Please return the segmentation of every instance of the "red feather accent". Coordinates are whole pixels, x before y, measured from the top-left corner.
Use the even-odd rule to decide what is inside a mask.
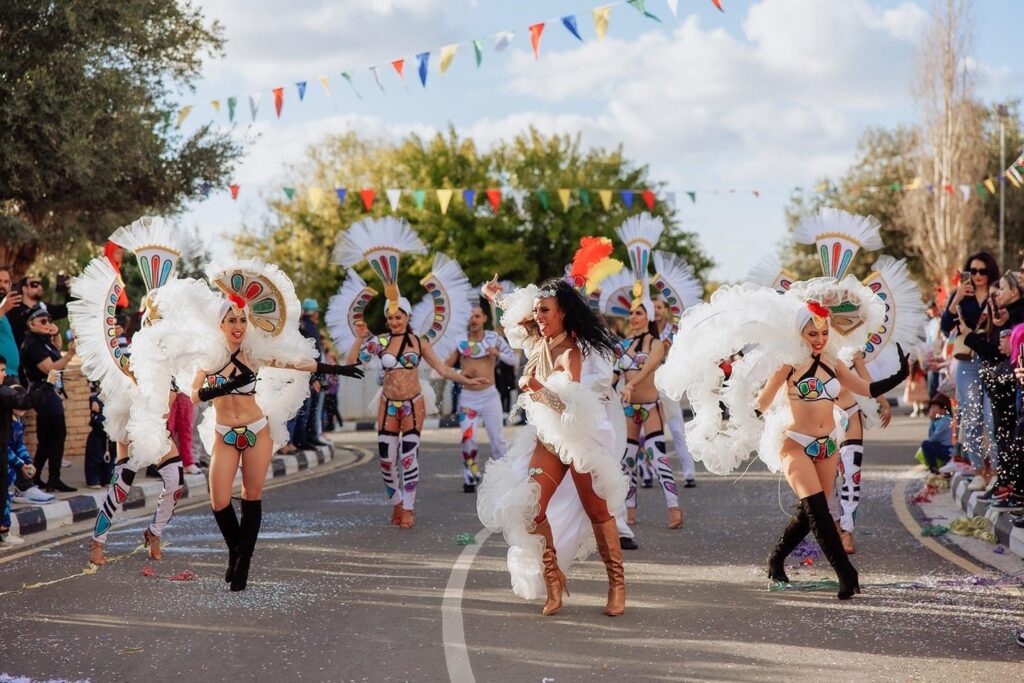
[[[247,301],[242,297],[235,293],[231,293],[227,295],[228,300],[237,308],[242,309],[247,305]]]
[[[817,317],[828,318],[830,313],[828,309],[824,307],[819,303],[815,301],[808,301],[806,305],[809,311]]]
[[[614,248],[611,239],[604,237],[583,237],[580,241],[581,246],[574,255],[570,275],[578,282],[577,278],[586,279],[591,269],[597,264],[610,256]]]

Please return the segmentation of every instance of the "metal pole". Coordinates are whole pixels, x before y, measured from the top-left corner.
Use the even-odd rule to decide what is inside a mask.
[[[1006,168],[1005,153],[1005,117],[1007,113],[1007,109],[1005,105],[998,105],[997,112],[999,116],[1000,130],[999,203],[999,264],[1001,270],[1005,268],[1005,180],[1002,175]]]

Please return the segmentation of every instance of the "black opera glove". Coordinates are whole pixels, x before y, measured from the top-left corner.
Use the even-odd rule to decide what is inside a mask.
[[[901,346],[897,343],[897,351],[900,362],[900,367],[898,371],[889,377],[870,383],[869,388],[869,393],[870,397],[875,398],[881,396],[901,384],[909,375],[909,355],[904,352]]]
[[[360,379],[364,377],[364,373],[359,364],[344,365],[330,364],[317,362],[315,372],[320,374],[339,375]]]
[[[199,399],[204,402],[226,395],[237,389],[250,383],[256,380],[256,375],[251,372],[244,372],[229,379],[215,386],[204,386],[199,389],[197,393]]]

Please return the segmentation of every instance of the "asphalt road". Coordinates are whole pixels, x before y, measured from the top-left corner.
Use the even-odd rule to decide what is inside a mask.
[[[787,487],[757,464],[741,476],[700,475],[697,489],[679,489],[687,520],[683,530],[667,530],[663,499],[659,490],[641,490],[637,551],[627,552],[627,613],[615,620],[601,614],[607,582],[598,558],[574,565],[568,575],[570,595],[558,616],[541,617],[539,603],[526,603],[513,596],[504,566],[505,546],[501,537],[480,535],[482,545],[459,546],[456,536],[480,532],[473,495],[462,494],[456,429],[426,432],[416,529],[405,531],[392,527],[373,455],[346,469],[331,468],[267,489],[264,520],[248,591],[232,595],[221,578],[227,554],[206,506],[181,510],[165,531],[165,560],[153,564],[139,548],[144,518],[134,518],[112,531],[107,554],[123,558],[85,575],[87,538],[71,534],[0,558],[0,679],[126,681],[497,681],[864,680],[1017,680],[1024,651],[1012,642],[1014,628],[1024,626],[1021,589],[969,585],[977,559],[955,563],[924,547],[897,516],[904,488],[918,486],[909,456],[926,429],[925,421],[903,420],[885,435],[868,435],[857,564],[865,593],[841,604],[832,591],[768,592],[762,561],[786,519],[780,506],[793,502]],[[826,562],[789,573],[801,582],[833,577]],[[372,449],[374,434],[338,434],[339,442]],[[187,570],[197,575],[192,581],[169,580]],[[142,576],[149,566],[158,576]]]

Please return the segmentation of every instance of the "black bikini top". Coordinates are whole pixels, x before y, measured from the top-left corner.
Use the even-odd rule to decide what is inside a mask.
[[[796,398],[806,401],[837,400],[842,388],[835,372],[821,361],[820,356],[813,356],[813,361],[806,372],[793,384],[796,391]],[[817,377],[817,371],[819,367],[830,377],[826,381]]]

